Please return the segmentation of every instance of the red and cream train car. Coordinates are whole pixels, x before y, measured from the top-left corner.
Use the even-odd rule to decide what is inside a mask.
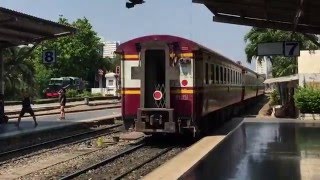
[[[213,51],[192,41],[180,37],[165,35],[151,35],[133,39],[122,44],[117,48],[116,52],[122,56],[121,67],[122,111],[123,119],[126,125],[130,125],[135,122],[135,130],[147,133],[182,133],[187,131],[195,133],[205,129],[208,123],[221,122],[225,114],[230,114],[239,107],[243,105],[246,100],[254,98],[264,93],[263,78],[252,71]]]

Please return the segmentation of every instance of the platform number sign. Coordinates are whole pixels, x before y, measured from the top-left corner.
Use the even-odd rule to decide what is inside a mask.
[[[46,64],[51,64],[56,62],[56,54],[55,50],[44,50],[42,54],[43,63]]]
[[[291,57],[298,56],[300,55],[300,51],[299,42],[284,42],[284,49],[283,47],[284,52],[284,56]]]

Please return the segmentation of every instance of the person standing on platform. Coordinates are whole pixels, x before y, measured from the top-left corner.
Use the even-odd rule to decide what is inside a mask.
[[[59,95],[60,109],[60,116],[59,120],[65,120],[65,108],[64,110],[66,103],[66,92],[65,88],[63,88],[59,91]]]
[[[22,109],[19,115],[17,124],[16,125],[19,129],[19,126],[21,119],[24,115],[26,112],[30,114],[33,118],[35,124],[34,125],[36,128],[38,125],[34,112],[31,106],[31,102],[33,104],[31,101],[31,99],[29,93],[27,91],[23,91],[23,92]]]

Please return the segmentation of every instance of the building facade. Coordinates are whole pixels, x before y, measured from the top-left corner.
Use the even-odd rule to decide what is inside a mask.
[[[265,75],[266,78],[271,78],[272,76],[272,67],[271,63],[267,58],[263,58],[260,62],[257,58],[256,61],[256,65],[255,72],[262,75]]]
[[[308,51],[310,50],[302,50],[301,52],[300,50],[300,55],[298,58],[298,67],[299,81],[299,85],[302,86],[309,85],[315,87],[320,88],[320,50],[316,50],[313,52]]]
[[[114,53],[114,52],[116,49],[120,44],[120,42],[118,41],[107,41],[103,42],[104,46],[103,47],[103,58],[107,57],[112,58],[115,56]]]

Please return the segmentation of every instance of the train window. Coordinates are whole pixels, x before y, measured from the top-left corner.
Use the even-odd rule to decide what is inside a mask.
[[[226,81],[228,85],[230,83],[229,81],[230,75],[229,74],[230,72],[228,67],[227,70],[227,77]]]
[[[232,69],[229,69],[229,83],[232,84]]]
[[[231,83],[234,84],[234,72],[235,71],[231,70]]]
[[[235,84],[237,84],[238,73],[235,71]]]
[[[224,67],[220,66],[220,83],[223,83],[223,68]]]
[[[226,74],[227,76],[227,71],[225,67],[224,69],[224,83],[227,83],[227,79]]]
[[[239,84],[238,80],[239,76],[238,78],[239,75],[237,71],[236,72],[236,84]]]
[[[216,65],[216,72],[215,79],[217,84],[219,84],[219,67],[220,66]]]
[[[211,76],[210,80],[214,83],[214,79],[215,81],[214,76],[215,74],[214,67],[215,69],[214,64],[211,64]]]
[[[140,77],[140,67],[131,67],[131,78],[132,80],[137,79],[141,78]]]
[[[209,84],[209,78],[208,75],[209,77],[208,72],[208,63],[205,63],[205,83],[208,84]]]

